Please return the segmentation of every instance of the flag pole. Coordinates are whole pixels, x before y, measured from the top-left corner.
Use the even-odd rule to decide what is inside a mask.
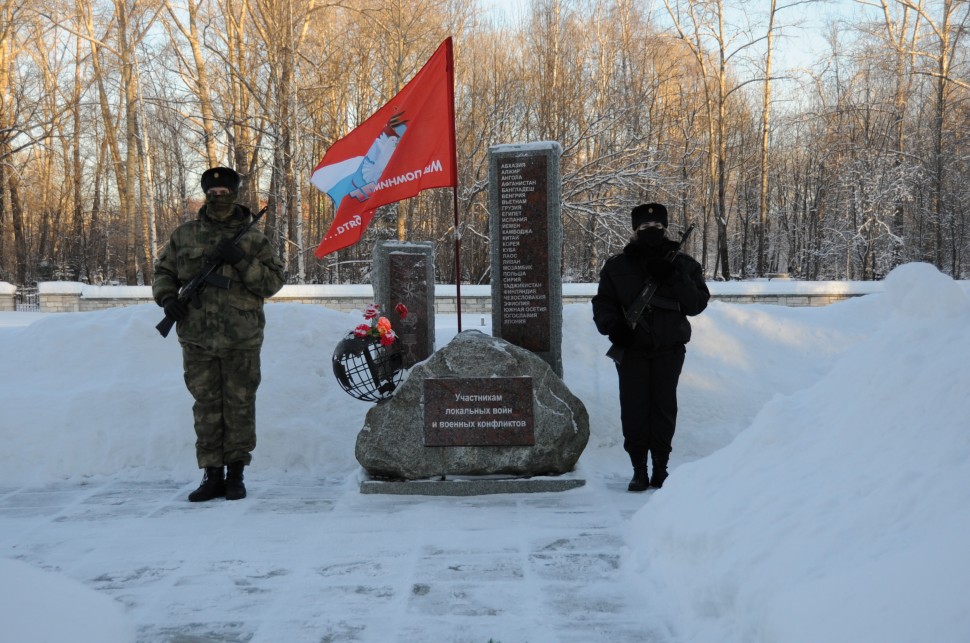
[[[453,188],[454,233],[455,274],[456,296],[457,328],[458,333],[462,332],[461,293],[460,285],[461,279],[460,246],[460,239],[461,235],[459,227],[458,212],[458,203],[457,184]]]
[[[452,186],[453,193],[454,241],[457,329],[458,333],[462,333],[461,290],[460,286],[461,278],[460,249],[461,234],[459,226],[458,201],[458,190],[457,143],[455,118],[454,83],[454,64],[453,41],[450,35],[446,40],[447,48],[446,66],[448,71],[449,80],[448,85],[448,104],[451,112],[449,120],[450,124],[452,174],[454,181]]]

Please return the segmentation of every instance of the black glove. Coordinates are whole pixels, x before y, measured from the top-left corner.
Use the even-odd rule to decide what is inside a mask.
[[[246,253],[229,238],[224,238],[216,246],[212,254],[212,258],[223,262],[232,265],[237,263],[246,257]]]
[[[662,258],[653,258],[646,261],[645,268],[649,275],[658,283],[666,281],[675,270],[675,266],[673,262],[668,261]]]
[[[608,335],[611,342],[620,348],[627,348],[633,345],[635,341],[635,334],[633,329],[623,321],[615,325]]]
[[[185,319],[189,312],[188,304],[175,297],[167,297],[162,304],[166,316],[179,322]]]

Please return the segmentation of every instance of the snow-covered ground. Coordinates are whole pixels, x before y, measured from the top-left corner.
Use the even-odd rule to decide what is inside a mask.
[[[249,499],[188,504],[183,496],[197,485],[190,406],[176,339],[158,337],[159,308],[149,305],[78,314],[0,314],[0,641],[388,641],[624,641],[809,643],[818,641],[963,642],[970,640],[970,614],[962,587],[970,572],[970,305],[966,289],[926,264],[910,264],[889,274],[882,291],[821,309],[714,303],[697,319],[680,388],[680,414],[669,482],[661,491],[626,493],[629,463],[620,445],[615,370],[604,355],[608,342],[594,331],[588,304],[564,309],[564,380],[590,411],[591,439],[575,473],[587,486],[563,493],[456,498],[361,495],[352,447],[369,405],[346,396],[333,378],[329,356],[340,337],[359,322],[361,316],[300,304],[270,304],[258,409],[258,445],[248,472]],[[435,320],[439,346],[457,332],[454,317]],[[466,314],[462,327],[490,332],[489,319]]]

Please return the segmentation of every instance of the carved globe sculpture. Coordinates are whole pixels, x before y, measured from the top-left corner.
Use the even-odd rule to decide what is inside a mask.
[[[359,338],[352,331],[338,343],[334,351],[332,361],[334,373],[339,384],[348,394],[362,401],[378,402],[391,397],[401,380],[403,373],[403,360],[398,339],[388,346],[382,345],[379,339],[371,337]]]

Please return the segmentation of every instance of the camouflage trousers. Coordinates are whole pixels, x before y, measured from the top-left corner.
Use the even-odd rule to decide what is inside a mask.
[[[255,394],[261,380],[260,349],[230,350],[209,350],[192,344],[183,344],[184,382],[195,401],[193,407],[197,459],[199,468],[218,467],[233,462],[241,461],[248,465],[256,444],[255,421]]]

